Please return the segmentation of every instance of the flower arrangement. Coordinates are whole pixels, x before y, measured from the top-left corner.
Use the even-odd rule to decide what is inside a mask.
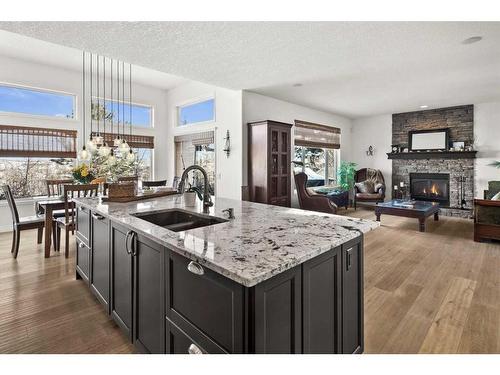
[[[89,167],[85,164],[82,164],[77,166],[72,169],[72,175],[75,180],[83,184],[85,184],[89,183],[94,179],[94,175],[91,172]]]

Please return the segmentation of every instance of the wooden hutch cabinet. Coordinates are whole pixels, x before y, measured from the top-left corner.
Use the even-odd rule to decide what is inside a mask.
[[[248,123],[248,177],[249,195],[250,201],[255,202],[290,207],[291,201],[291,124],[268,120],[263,121]]]

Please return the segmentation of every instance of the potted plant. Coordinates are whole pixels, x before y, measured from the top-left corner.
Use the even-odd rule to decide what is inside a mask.
[[[183,197],[184,195],[184,200],[185,206],[190,207],[192,207],[196,205],[196,199],[197,195],[200,200],[203,200],[203,195],[201,191],[198,187],[190,185],[189,183],[189,188],[184,192]]]
[[[357,164],[353,162],[342,161],[339,170],[338,174],[339,180],[339,184],[342,190],[348,191],[352,199],[352,191],[354,184],[354,177],[356,170]]]

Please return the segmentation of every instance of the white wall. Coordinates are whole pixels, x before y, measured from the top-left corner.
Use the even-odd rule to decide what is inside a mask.
[[[361,167],[370,167],[382,170],[387,183],[388,195],[392,190],[391,185],[392,165],[386,154],[390,152],[392,136],[392,114],[362,118],[353,120],[352,147],[351,155],[353,160]],[[474,133],[476,140],[477,159],[475,161],[475,197],[483,198],[483,189],[487,189],[487,182],[491,180],[500,180],[500,170],[487,165],[495,160],[500,160],[500,102],[474,104]],[[375,152],[373,157],[367,157],[365,152],[370,144],[374,146]]]
[[[6,83],[65,92],[78,95],[78,100],[81,101],[82,83],[82,74],[78,71],[74,71],[27,61],[0,56],[0,83]],[[166,131],[167,123],[167,112],[165,107],[166,97],[166,91],[161,89],[142,85],[134,83],[133,90],[133,101],[137,103],[152,105],[154,109],[154,129],[134,128],[133,134],[154,135],[156,144],[161,144],[161,136]],[[78,150],[81,146],[81,102],[77,102],[77,108],[76,119],[51,118],[18,114],[0,114],[0,125],[15,125],[69,129],[78,131]],[[11,230],[11,217],[6,202],[0,202],[0,231],[6,231]],[[18,207],[20,216],[29,216],[34,214],[34,205],[33,200],[19,200]],[[167,177],[161,164],[154,162],[155,178],[160,179]]]
[[[392,129],[392,115],[383,115],[373,117],[361,118],[353,120],[351,143],[351,160],[357,164],[359,168],[369,168],[380,169],[384,176],[386,184],[386,199],[390,199],[392,194],[392,161],[388,159],[386,153],[391,151]],[[367,156],[366,152],[371,144],[374,150],[373,156]]]
[[[197,82],[189,82],[168,91],[166,96],[167,127],[161,136],[162,142],[166,147],[158,147],[155,152],[155,158],[161,173],[165,175],[170,182],[175,174],[175,157],[174,136],[210,130],[215,130],[216,146],[216,196],[235,199],[241,199],[242,174],[241,166],[242,152],[242,132],[241,128],[242,116],[242,92],[217,87]],[[210,98],[215,97],[215,122],[177,127],[177,107],[184,104]],[[228,158],[223,151],[225,139],[227,129],[230,133],[231,151]]]
[[[475,196],[478,198],[483,198],[483,190],[487,189],[487,182],[493,180],[500,181],[500,170],[488,165],[490,163],[495,160],[500,161],[500,102],[493,102],[491,103],[482,103],[474,105],[474,133],[476,140],[477,158],[475,161]]]
[[[243,142],[244,148],[242,161],[243,181],[243,185],[247,185],[247,176],[248,178],[247,165],[248,154],[247,147],[247,123],[265,120],[273,120],[293,124],[295,120],[302,120],[337,127],[341,129],[341,160],[350,161],[351,155],[351,120],[347,118],[331,113],[315,110],[310,108],[247,91],[243,91]],[[292,193],[292,206],[297,207],[298,205],[297,198]],[[292,178],[292,186],[294,186],[294,182]]]

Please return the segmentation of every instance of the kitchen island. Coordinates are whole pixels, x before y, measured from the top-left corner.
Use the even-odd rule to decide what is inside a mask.
[[[203,215],[201,201],[194,207],[185,207],[181,194],[167,197],[128,203],[104,203],[98,198],[77,198],[77,256],[76,275],[85,281],[109,314],[134,343],[138,351],[149,353],[361,353],[363,349],[363,233],[375,228],[380,224],[371,221],[228,199],[215,199],[208,215]],[[229,219],[224,210],[234,209],[234,218]]]

